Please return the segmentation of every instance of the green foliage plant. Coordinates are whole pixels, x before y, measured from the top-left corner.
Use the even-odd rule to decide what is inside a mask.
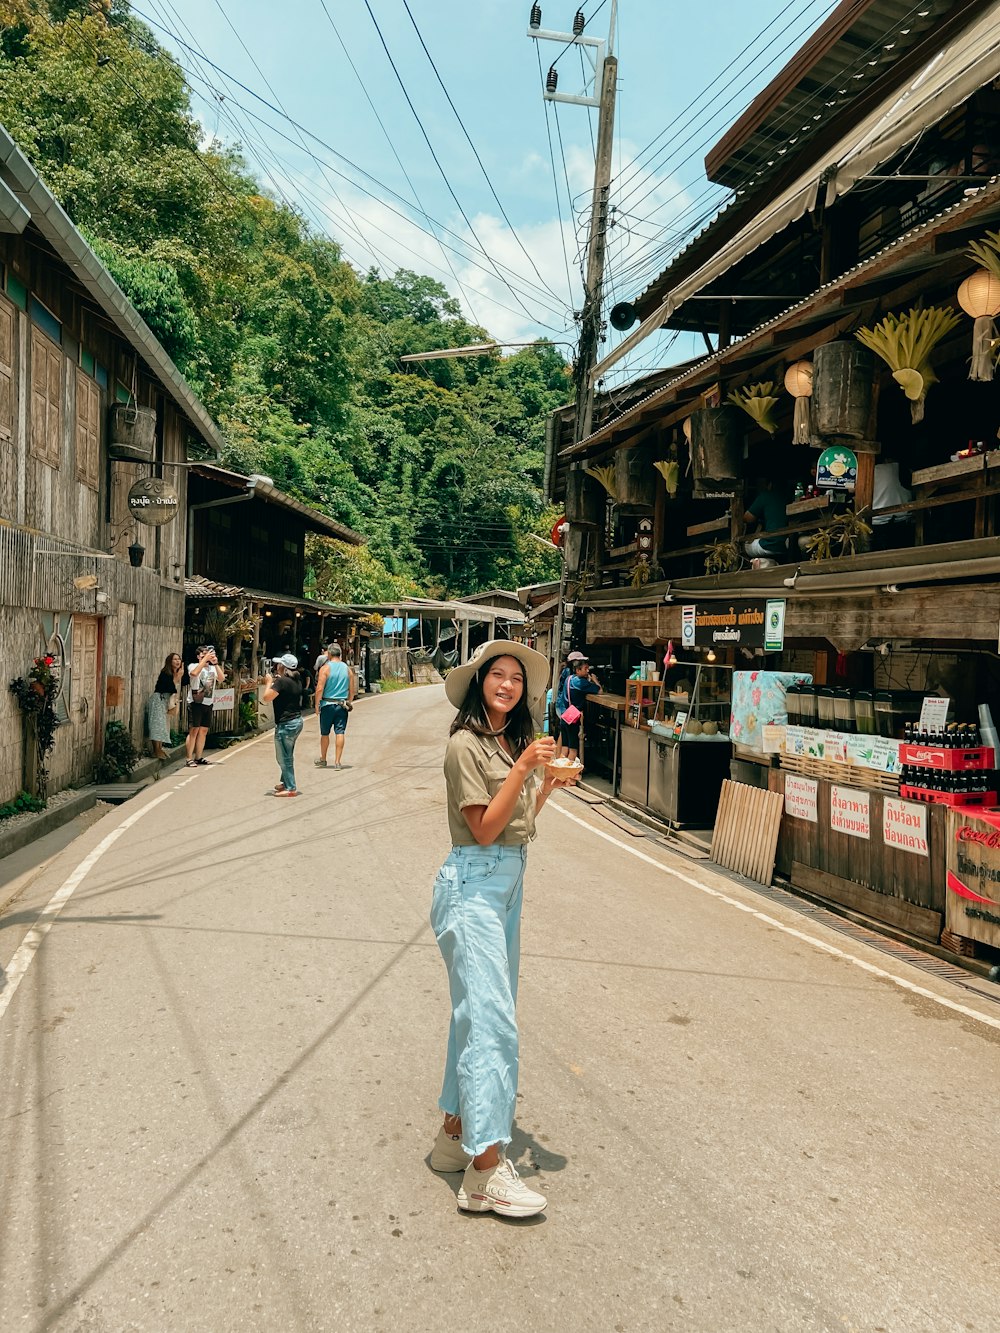
[[[131,736],[124,724],[118,721],[108,722],[105,728],[104,749],[95,766],[95,780],[101,783],[110,783],[130,778],[139,760],[139,755]]]
[[[45,808],[46,802],[38,797],[22,790],[12,801],[0,805],[0,821],[11,818],[21,813],[37,813]]]
[[[53,671],[54,657],[46,655],[35,658],[26,676],[13,679],[8,687],[14,694],[35,750],[37,798],[44,804],[47,800],[48,776],[47,759],[55,745],[58,722],[55,710],[55,701],[58,691],[58,681]]]

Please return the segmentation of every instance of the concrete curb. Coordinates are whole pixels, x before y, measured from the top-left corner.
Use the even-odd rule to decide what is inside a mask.
[[[57,829],[93,807],[97,800],[95,787],[81,789],[72,799],[61,803],[58,807],[40,812],[36,817],[16,828],[0,832],[0,859],[7,857],[39,838]]]

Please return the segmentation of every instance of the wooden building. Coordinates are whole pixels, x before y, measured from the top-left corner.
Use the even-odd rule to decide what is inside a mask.
[[[120,721],[141,744],[146,701],[167,653],[181,648],[184,608],[186,464],[193,451],[216,455],[222,446],[218,430],[165,352],[6,132],[0,127],[0,633],[6,680],[26,673],[36,655],[52,654],[60,683],[57,742],[50,761],[50,791],[89,779],[109,721]],[[0,690],[0,802],[13,798],[25,781],[21,718],[10,690]],[[152,513],[171,520],[155,526],[142,521]]]
[[[596,378],[657,328],[695,331],[706,342],[706,356],[597,398],[591,436],[575,441],[571,410],[556,414],[548,437],[550,498],[567,508],[566,602],[571,603],[559,648],[585,647],[610,659],[618,742],[630,715],[646,730],[646,685],[626,682],[641,661],[660,666],[671,642],[692,677],[706,662],[705,646],[684,648],[690,617],[780,603],[784,637],[780,651],[718,644],[717,664],[807,673],[818,687],[948,694],[961,715],[1000,699],[1000,513],[1000,380],[970,381],[974,321],[959,309],[958,289],[980,266],[968,247],[1000,229],[1000,3],[933,0],[904,15],[893,0],[844,0],[705,159],[709,178],[732,189],[730,201],[632,302],[639,325],[595,370]],[[920,905],[920,935],[933,936],[944,920],[943,807],[929,809],[930,854],[875,855],[882,796],[898,799],[898,773],[874,795],[867,848],[823,820],[831,784],[821,785],[816,826],[785,817],[777,860],[810,881],[805,887],[888,922],[906,916],[898,901]],[[831,425],[818,415],[820,383],[827,403],[838,386],[822,368],[862,347],[856,335],[916,307],[939,307],[959,317],[930,354],[933,373],[915,412],[892,368],[872,355],[860,426]],[[762,488],[780,490],[785,521],[769,528],[772,550],[761,560],[748,551],[747,512]],[[651,801],[653,770],[623,772],[624,748],[604,748],[609,780],[639,805]],[[783,791],[786,767],[776,756],[738,753],[736,776]],[[850,486],[817,489],[821,453],[837,444],[853,458]],[[769,382],[774,400],[767,426],[731,404],[730,396]],[[805,443],[795,443],[795,376],[805,362],[813,396]],[[729,469],[706,470],[706,430],[719,428],[728,405]],[[879,480],[887,466],[898,482],[888,501]]]
[[[186,661],[201,642],[213,642],[225,666],[228,686],[236,687],[234,708],[216,709],[212,730],[239,730],[239,698],[259,690],[261,660],[291,651],[310,670],[322,647],[336,639],[365,681],[371,617],[350,607],[334,605],[306,595],[305,537],[309,531],[358,546],[366,540],[359,534],[280,490],[268,477],[245,475],[205,462],[190,468],[187,517],[188,537],[188,574],[184,584],[187,601],[184,638]]]

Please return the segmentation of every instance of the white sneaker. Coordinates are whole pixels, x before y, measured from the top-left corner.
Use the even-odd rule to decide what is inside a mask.
[[[502,1156],[497,1166],[479,1172],[470,1161],[457,1196],[458,1207],[463,1210],[477,1212],[493,1211],[501,1215],[521,1218],[536,1215],[545,1209],[547,1201],[544,1196],[528,1188],[520,1179],[512,1163]]]
[[[438,1172],[464,1172],[473,1158],[462,1148],[460,1136],[448,1135],[442,1123],[431,1152],[430,1161],[431,1169]]]

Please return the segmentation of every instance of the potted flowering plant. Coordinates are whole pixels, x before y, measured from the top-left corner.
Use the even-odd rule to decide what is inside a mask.
[[[55,701],[58,690],[58,679],[53,670],[55,660],[51,655],[36,657],[26,676],[12,680],[9,687],[15,696],[25,722],[26,746],[34,748],[34,781],[25,783],[42,802],[47,800],[48,771],[46,761],[55,744],[55,734],[58,723],[55,710]]]

